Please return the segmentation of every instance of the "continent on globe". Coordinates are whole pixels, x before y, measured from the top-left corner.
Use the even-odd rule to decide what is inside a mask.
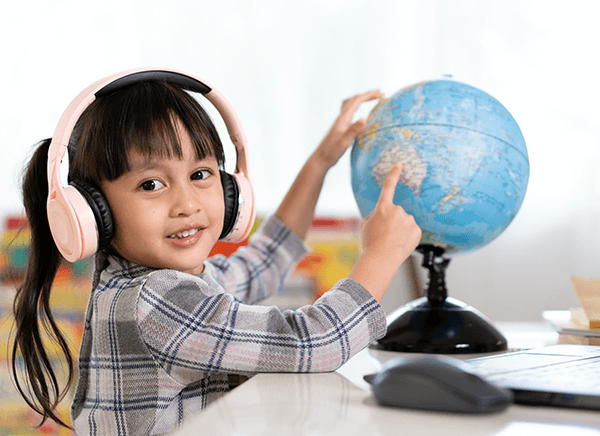
[[[451,80],[439,80],[419,83],[400,90],[390,98],[382,99],[369,116],[364,134],[356,139],[351,155],[352,188],[361,214],[366,217],[376,205],[383,182],[395,162],[402,162],[405,166],[393,200],[413,216],[423,231],[422,244],[430,244],[443,248],[446,254],[466,253],[483,247],[500,235],[514,218],[524,199],[529,177],[529,160],[523,136],[515,120],[499,102],[488,94],[472,86]]]
[[[421,185],[427,174],[427,167],[420,158],[416,150],[411,144],[412,139],[422,141],[416,133],[408,129],[396,129],[398,134],[397,139],[383,154],[381,158],[373,168],[373,172],[379,186],[382,186],[392,166],[397,162],[403,162],[405,167],[402,173],[400,182],[414,189],[416,195],[419,195]]]

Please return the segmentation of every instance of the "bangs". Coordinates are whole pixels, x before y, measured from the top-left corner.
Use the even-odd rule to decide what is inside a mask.
[[[178,125],[188,134],[199,160],[214,156],[222,170],[225,160],[221,141],[211,119],[198,102],[184,90],[172,85],[160,82],[144,81],[127,88],[99,98],[89,106],[79,120],[70,141],[69,150],[70,167],[69,178],[74,180],[89,181],[99,185],[102,180],[115,180],[131,169],[129,155],[133,148],[148,159],[159,158],[182,158],[181,135]]]

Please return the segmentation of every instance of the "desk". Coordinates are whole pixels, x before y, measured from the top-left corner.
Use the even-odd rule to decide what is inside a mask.
[[[577,436],[600,435],[600,412],[514,405],[503,412],[490,415],[467,415],[397,409],[378,406],[372,396],[370,386],[362,379],[363,375],[377,371],[385,360],[398,356],[398,353],[364,349],[335,372],[316,374],[258,374],[208,407],[201,413],[187,422],[175,435],[180,436],[205,434],[214,436],[223,435],[360,435],[364,436],[395,435],[432,435],[441,434],[445,436],[483,435],[506,436],[513,435],[536,436]],[[558,341],[558,336],[550,327],[540,323],[496,323],[497,327],[506,335],[510,348],[529,348],[553,344]]]

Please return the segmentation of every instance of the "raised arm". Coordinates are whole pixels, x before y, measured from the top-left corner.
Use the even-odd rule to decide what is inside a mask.
[[[373,90],[353,97],[343,102],[340,114],[326,136],[301,169],[295,180],[275,214],[285,224],[299,236],[304,239],[313,219],[315,209],[323,184],[326,175],[329,170],[340,158],[351,144],[356,136],[363,132],[366,123],[364,118],[353,123],[352,118],[361,103],[380,98],[383,94],[378,90]]]

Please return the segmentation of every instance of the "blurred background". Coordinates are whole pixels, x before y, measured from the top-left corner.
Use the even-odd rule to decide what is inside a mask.
[[[527,196],[515,220],[499,238],[481,250],[453,258],[446,275],[449,294],[474,306],[494,321],[539,321],[544,309],[566,309],[579,306],[570,276],[600,277],[600,86],[598,81],[600,42],[599,3],[593,0],[545,1],[427,0],[412,1],[314,0],[25,1],[4,2],[0,22],[0,40],[2,104],[0,108],[0,217],[4,255],[0,256],[3,271],[16,271],[14,277],[5,275],[0,292],[0,357],[5,357],[11,322],[12,289],[26,255],[27,235],[18,233],[23,212],[19,187],[22,170],[36,142],[51,136],[62,111],[79,92],[94,81],[122,70],[144,66],[177,68],[200,76],[220,90],[237,110],[249,140],[250,175],[255,187],[260,218],[273,213],[302,165],[330,128],[344,99],[377,87],[389,96],[406,85],[448,75],[488,92],[502,103],[519,123],[528,147],[531,171]],[[320,293],[349,271],[360,247],[360,216],[350,186],[349,152],[328,175],[317,210],[318,218],[309,241],[316,254],[302,262],[288,289],[289,306],[300,303],[307,292]],[[89,263],[64,267],[57,278],[56,303],[76,351],[89,287]],[[4,367],[0,374],[0,399],[3,411],[0,434],[28,434],[36,420],[16,395]],[[388,314],[415,296],[409,262],[401,268],[382,304]],[[226,147],[229,172],[236,161],[230,142]],[[412,264],[423,284],[424,274],[417,254]],[[61,432],[51,425],[38,431],[49,435]],[[373,106],[365,105],[357,116],[366,117]],[[68,401],[61,411],[68,415]]]
[[[105,1],[13,1],[5,3],[0,21],[2,104],[0,108],[0,218],[22,214],[19,186],[22,168],[37,141],[50,136],[65,106],[87,85],[114,72],[142,66],[166,66],[194,73],[218,88],[237,109],[250,143],[250,175],[256,188],[259,214],[263,217],[275,211],[298,170],[329,129],[344,98],[377,87],[388,95],[407,85],[447,74],[490,93],[510,111],[520,126],[528,146],[531,170],[528,192],[519,214],[503,235],[482,250],[452,259],[446,278],[450,295],[468,302],[494,320],[539,320],[543,309],[563,309],[578,305],[569,276],[600,276],[600,177],[600,86],[598,82],[599,25],[600,3],[593,1],[461,1],[439,0],[401,1],[327,0]],[[359,218],[359,213],[350,187],[349,154],[329,173],[317,210],[319,217]],[[383,305],[389,313],[409,297],[402,271]],[[236,158],[228,148],[229,170]],[[371,108],[365,105],[359,116],[366,116]]]

